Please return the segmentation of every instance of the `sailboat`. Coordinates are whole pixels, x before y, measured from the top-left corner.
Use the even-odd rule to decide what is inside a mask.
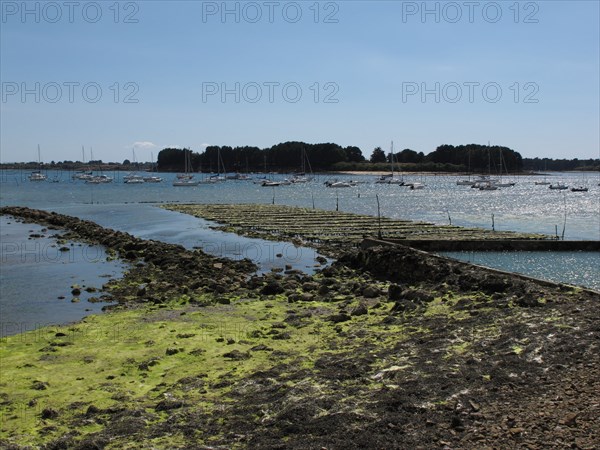
[[[478,179],[475,182],[471,187],[484,191],[492,191],[498,189],[498,179],[491,178],[491,153],[490,144],[488,141],[488,171],[489,175],[479,175]]]
[[[390,155],[391,167],[391,174],[387,175],[383,175],[376,180],[376,184],[395,184],[400,186],[404,186],[404,180],[401,178],[396,178],[394,174],[394,157],[393,140],[391,143],[391,151]]]
[[[193,179],[194,175],[191,172],[191,150],[184,149],[184,174],[178,174],[177,179],[173,182],[173,186],[187,187],[196,186],[201,182]]]
[[[87,168],[83,167],[74,173],[72,177],[73,180],[82,180],[84,181],[93,178],[93,173],[91,169]],[[85,149],[83,145],[82,146],[82,164],[85,165]]]
[[[547,180],[547,173],[546,175],[547,169],[547,161],[545,161],[544,176],[544,177],[543,181],[535,181],[534,185],[549,185],[552,184],[548,181]]]
[[[469,178],[466,180],[458,180],[457,179],[456,184],[460,186],[472,186],[476,183],[475,182],[471,180],[471,149],[469,149],[468,154],[468,170]]]
[[[41,166],[40,147],[38,143],[38,170],[32,171],[28,178],[31,181],[46,181],[47,177],[46,175],[41,172]]]
[[[568,185],[564,184],[564,182],[557,182],[559,183],[549,185],[549,189],[554,190],[564,190],[568,189]]]
[[[310,181],[314,178],[312,174],[312,169],[305,149],[303,146],[301,156],[301,171],[293,175],[293,176],[289,181],[294,184],[299,183],[305,183]],[[306,177],[306,171],[307,165],[311,175]]]
[[[582,174],[582,177],[581,184],[576,187],[572,187],[571,190],[573,192],[588,192],[589,189],[588,188],[585,183],[585,174]]]
[[[226,181],[226,170],[221,156],[220,147],[219,147],[217,151],[217,173],[216,175],[212,175],[208,178],[208,182],[217,182]],[[223,174],[222,176],[221,174],[221,169]]]
[[[145,181],[143,177],[134,171],[123,177],[124,183],[127,184],[141,184],[145,183]],[[133,165],[137,167],[136,155],[135,154],[135,149],[132,149],[132,161]]]
[[[163,181],[163,178],[157,175],[147,175],[149,176],[144,176],[143,179],[146,183],[159,183]],[[157,172],[157,164],[153,161],[151,172]],[[151,153],[151,160],[154,161],[153,153]]]
[[[85,179],[85,183],[88,184],[102,184],[111,183],[113,180],[113,178],[102,173],[102,168],[103,167],[99,166],[100,175],[91,176],[91,177]],[[93,161],[93,152],[91,147],[90,150],[90,162]]]
[[[494,184],[498,187],[512,187],[517,183],[515,182],[502,182],[502,173],[503,165],[505,169],[507,174],[508,174],[508,169],[504,161],[502,150],[503,149],[499,148],[500,156],[500,160],[499,181]]]

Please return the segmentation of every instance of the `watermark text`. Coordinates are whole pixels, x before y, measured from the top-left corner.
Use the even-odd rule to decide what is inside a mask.
[[[78,22],[97,23],[103,20],[118,23],[138,23],[139,2],[83,2],[73,1],[57,2],[53,1],[47,2],[36,1],[31,2],[1,1],[1,17],[2,23],[16,22],[27,23],[73,23]]]
[[[278,102],[293,103],[299,103],[303,98],[316,103],[339,103],[338,93],[340,89],[336,82],[313,83],[308,85],[292,81],[283,83],[274,81],[256,82],[252,81],[244,83],[238,82],[229,83],[223,82],[202,82],[202,103],[213,101],[224,103],[274,103]]]
[[[478,102],[497,103],[504,99],[518,103],[534,104],[539,103],[538,94],[540,90],[539,85],[534,82],[514,82],[510,84],[502,84],[494,81],[482,82],[469,81],[463,82],[430,82],[402,82],[402,103],[416,102],[427,103],[474,103]]]

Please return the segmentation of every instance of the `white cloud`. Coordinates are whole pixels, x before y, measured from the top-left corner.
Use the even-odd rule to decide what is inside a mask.
[[[150,149],[158,147],[153,143],[148,141],[137,141],[133,143],[133,147],[135,148],[146,149]]]

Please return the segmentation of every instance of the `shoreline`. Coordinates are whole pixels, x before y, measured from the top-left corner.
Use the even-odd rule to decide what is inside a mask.
[[[155,173],[162,174],[174,174],[182,172],[174,170],[163,171],[140,169],[133,167],[107,164],[101,167],[92,169],[95,172],[103,171],[110,172],[139,172],[145,174]],[[501,176],[538,176],[551,175],[561,173],[573,174],[582,173],[600,173],[600,170],[528,170],[526,171],[503,174]],[[395,168],[395,173],[414,174],[425,175],[468,176],[489,175],[482,172],[451,171],[402,170]],[[314,172],[315,175],[338,174],[343,174],[358,175],[362,174],[375,176],[389,174],[391,170],[319,170]],[[238,172],[234,171],[226,172],[226,174],[245,173],[252,175],[267,175],[271,174],[286,175],[294,174],[297,171],[293,169],[276,169],[266,172],[261,171],[247,172]],[[38,166],[25,165],[23,166],[8,164],[0,165],[0,172],[5,171],[26,171],[39,170]],[[88,168],[84,166],[72,168],[50,167],[43,167],[41,171],[74,172]],[[202,172],[192,172],[198,174],[214,174],[217,172],[200,171]],[[500,176],[500,174],[493,175],[491,176]]]

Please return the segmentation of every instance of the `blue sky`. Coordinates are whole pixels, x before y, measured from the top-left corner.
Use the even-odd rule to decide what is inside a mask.
[[[427,154],[442,144],[490,143],[511,147],[526,157],[600,158],[599,1],[484,2],[407,2],[395,1],[284,2],[81,2],[73,7],[64,2],[32,2],[2,2],[0,70],[2,89],[0,136],[0,162],[37,160],[37,144],[41,145],[42,161],[81,160],[81,147],[93,148],[94,158],[109,161],[131,160],[133,147],[139,161],[149,160],[166,146],[188,146],[199,152],[207,145],[253,145],[265,148],[288,139],[359,146],[367,158],[377,145],[387,149],[392,139],[396,149],[410,148]]]

